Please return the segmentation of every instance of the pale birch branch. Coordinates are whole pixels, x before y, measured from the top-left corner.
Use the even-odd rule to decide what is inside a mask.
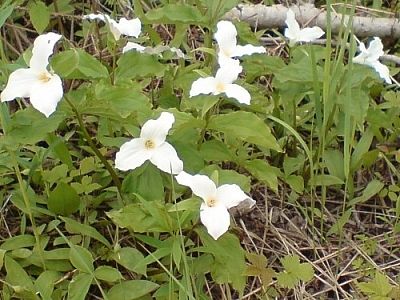
[[[225,20],[238,20],[249,23],[253,27],[265,29],[280,28],[285,28],[285,23],[286,15],[288,8],[282,5],[265,6],[260,4],[256,5],[251,5],[243,4],[229,11],[224,17]],[[353,22],[353,29],[352,33],[359,37],[387,37],[400,38],[400,20],[396,18],[359,17],[354,15]],[[327,11],[316,8],[313,4],[301,4],[303,5],[289,7],[296,13],[296,20],[301,24],[307,24],[307,27],[318,26],[326,31],[327,17]],[[331,27],[333,33],[338,33],[341,25],[342,19],[344,16],[346,25],[349,16],[345,15],[331,13]]]

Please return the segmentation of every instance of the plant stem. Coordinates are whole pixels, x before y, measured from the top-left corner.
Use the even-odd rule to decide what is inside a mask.
[[[73,103],[64,95],[64,97],[74,112],[77,118],[82,132],[89,145],[96,155],[100,160],[109,173],[117,189],[119,194],[121,195],[121,183],[117,175],[114,170],[108,162],[106,158],[104,156],[97,148],[87,130],[84,124],[82,117],[77,109]]]
[[[13,150],[7,148],[7,152],[8,152],[11,159],[14,170],[17,178],[21,193],[26,209],[28,215],[31,222],[33,233],[35,237],[36,245],[39,255],[43,270],[46,270],[42,248],[40,242],[40,235],[37,229],[35,218],[34,218],[30,201],[28,196],[26,192],[27,187],[23,180],[19,167],[16,156]],[[7,129],[6,121],[5,123],[6,118],[4,114],[3,107],[1,107],[0,112],[1,127],[2,127],[4,138],[6,135]]]

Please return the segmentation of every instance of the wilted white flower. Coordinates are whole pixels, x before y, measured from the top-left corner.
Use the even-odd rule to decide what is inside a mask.
[[[110,30],[116,40],[119,40],[121,35],[125,35],[131,37],[136,37],[136,38],[140,35],[141,31],[141,21],[137,18],[129,20],[125,18],[121,18],[119,22],[112,19],[107,15],[99,14],[95,14],[91,13],[91,14],[82,16],[85,19],[96,20],[94,19],[100,20],[109,24]]]
[[[390,84],[393,82],[390,78],[389,72],[389,68],[380,62],[378,58],[384,54],[383,45],[379,37],[375,37],[370,43],[367,50],[365,47],[364,43],[361,42],[359,48],[361,52],[357,56],[353,58],[353,62],[359,64],[363,64],[374,68],[381,78],[385,80],[386,83]]]
[[[233,83],[237,78],[242,69],[239,65],[239,61],[233,61],[235,62],[220,68],[218,70],[215,77],[200,78],[193,82],[190,91],[189,96],[191,97],[196,96],[200,94],[210,94],[216,95],[224,93],[229,97],[235,98],[241,103],[249,105],[250,104],[251,96],[247,90],[242,87],[238,85]]]
[[[63,89],[62,82],[59,76],[53,73],[47,69],[49,63],[48,60],[53,53],[56,42],[63,36],[50,32],[39,36],[35,39],[32,51],[32,56],[29,63],[29,68],[19,69],[11,73],[7,84],[1,95],[1,102],[10,101],[18,97],[29,97],[33,107],[48,117],[55,111],[58,103],[61,99],[63,95]]]
[[[116,153],[115,167],[123,171],[131,170],[141,166],[146,160],[150,160],[153,164],[161,170],[168,173],[177,174],[183,170],[183,163],[179,158],[173,146],[166,141],[166,137],[175,120],[174,115],[168,112],[163,112],[158,119],[148,121],[143,125],[140,136],[122,145],[120,151]]]
[[[184,58],[184,54],[181,50],[174,47],[164,46],[148,47],[143,46],[137,43],[131,42],[127,42],[126,46],[124,46],[122,52],[124,53],[128,51],[134,50],[141,53],[155,54],[158,55],[165,51],[169,51],[174,53],[176,54],[178,58]]]
[[[310,42],[315,40],[322,36],[324,32],[320,27],[316,26],[309,28],[305,28],[301,29],[295,18],[295,14],[290,8],[287,13],[287,17],[285,21],[288,27],[285,31],[285,35],[290,41],[289,45],[292,46],[298,42]]]
[[[218,64],[222,67],[228,64],[232,63],[232,58],[236,57],[240,57],[246,55],[250,55],[256,53],[266,53],[265,47],[259,46],[254,46],[250,44],[244,45],[237,45],[237,31],[235,26],[231,22],[227,21],[220,21],[217,25],[217,31],[214,36],[218,44]]]
[[[228,210],[230,208],[238,205],[243,201],[247,201],[250,207],[254,205],[255,201],[247,196],[237,184],[225,184],[218,187],[215,184],[211,179],[204,175],[191,175],[183,171],[176,176],[177,182],[182,185],[190,187],[193,193],[205,201],[201,204],[200,211],[200,217],[201,221],[207,229],[208,233],[216,240],[229,229],[230,221],[230,216]]]

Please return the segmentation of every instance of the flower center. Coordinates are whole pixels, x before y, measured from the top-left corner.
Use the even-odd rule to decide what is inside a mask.
[[[218,84],[217,82],[216,88],[218,92],[224,92],[226,88],[226,87],[225,83],[219,82]]]
[[[146,149],[151,150],[149,149],[153,149],[155,146],[153,141],[151,140],[147,140],[145,143],[145,145]]]
[[[45,82],[45,83],[49,81],[50,81],[51,77],[51,75],[50,74],[46,72],[43,72],[38,75],[39,80]]]
[[[208,199],[206,202],[206,204],[208,207],[212,207],[216,205],[217,204],[217,200],[214,198],[210,198],[212,199]]]
[[[232,57],[232,52],[227,50],[223,51],[223,53],[228,57]]]

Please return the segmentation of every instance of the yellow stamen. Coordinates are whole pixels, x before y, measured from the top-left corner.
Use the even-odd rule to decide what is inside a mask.
[[[38,76],[40,81],[46,82],[50,81],[51,77],[50,74],[47,73],[47,72],[43,72],[38,75],[40,76]]]
[[[217,84],[216,88],[218,92],[224,92],[226,88],[226,85],[224,83],[221,82],[217,83]]]
[[[206,202],[206,204],[208,207],[212,207],[216,205],[217,201],[216,199],[212,198],[210,200],[209,198]]]
[[[147,149],[151,149],[155,147],[154,142],[151,140],[147,140],[145,143],[146,150]]]

